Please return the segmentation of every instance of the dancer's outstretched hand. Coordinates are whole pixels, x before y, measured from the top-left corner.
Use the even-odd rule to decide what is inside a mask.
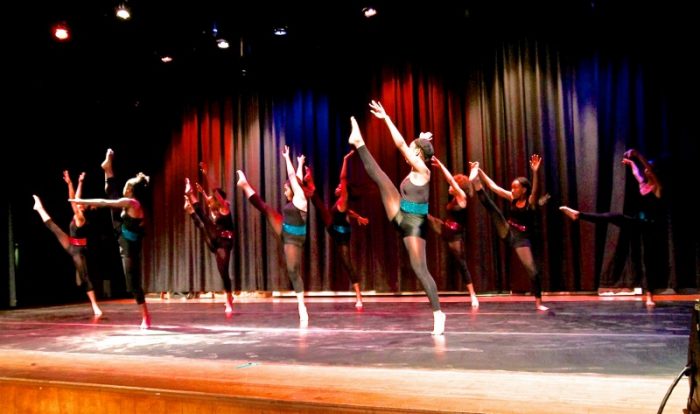
[[[372,100],[369,105],[371,109],[371,113],[377,117],[377,118],[382,119],[388,118],[388,115],[379,101]]]

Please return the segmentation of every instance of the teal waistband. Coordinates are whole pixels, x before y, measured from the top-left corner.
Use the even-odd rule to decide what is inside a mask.
[[[134,242],[139,240],[140,237],[138,233],[133,232],[129,230],[123,225],[121,226],[121,230],[122,238],[123,236],[126,240]]]
[[[292,225],[285,223],[283,223],[283,231],[289,234],[297,236],[305,236],[307,232],[306,230],[306,226],[304,225]]]
[[[332,227],[334,231],[345,234],[346,233],[350,233],[351,231],[351,227],[349,226],[337,225],[333,225]]]
[[[405,212],[413,214],[423,215],[427,215],[429,210],[429,203],[417,203],[402,199],[401,198],[400,205],[400,209]]]

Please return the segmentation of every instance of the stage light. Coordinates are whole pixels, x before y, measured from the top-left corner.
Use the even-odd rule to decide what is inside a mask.
[[[365,6],[362,10],[363,14],[366,18],[369,18],[373,17],[377,14],[377,10],[374,8],[370,6],[366,7]]]
[[[117,7],[116,12],[116,16],[122,19],[123,20],[127,20],[131,17],[129,9],[124,5],[126,4],[121,4]]]
[[[273,34],[277,36],[283,36],[287,35],[287,27],[285,26],[279,26],[275,28],[274,27]]]
[[[60,41],[68,41],[70,38],[70,30],[67,24],[63,22],[54,25],[52,29],[53,36]]]
[[[173,57],[172,57],[168,55],[164,55],[160,57],[161,62],[166,63],[170,63],[174,60]]]
[[[217,39],[217,44],[218,48],[223,49],[228,49],[230,45],[229,46],[229,42],[226,39],[220,38],[221,39]]]

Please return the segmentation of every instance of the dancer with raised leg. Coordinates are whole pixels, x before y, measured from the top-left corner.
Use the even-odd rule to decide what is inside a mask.
[[[308,202],[301,184],[301,178],[296,175],[290,156],[289,148],[286,144],[282,153],[286,166],[288,178],[284,184],[284,192],[287,202],[284,206],[281,213],[266,204],[256,191],[249,183],[243,171],[237,170],[238,180],[237,185],[244,193],[253,206],[265,215],[270,226],[274,232],[282,240],[286,264],[286,269],[297,299],[300,322],[303,324],[308,322],[308,315],[304,300],[304,284],[301,275],[301,263],[307,231],[306,227]]]
[[[193,189],[188,178],[185,179],[185,209],[197,227],[201,229],[203,235],[208,248],[215,256],[217,268],[224,286],[226,297],[225,314],[230,315],[233,311],[233,301],[232,282],[230,277],[229,268],[233,243],[234,225],[229,202],[226,199],[226,193],[219,187],[214,188],[211,195],[207,195],[203,188],[197,183],[197,190],[205,196],[207,207],[206,211],[202,211],[198,198]],[[207,188],[211,188],[208,182],[206,163],[200,163],[200,168],[206,180]]]
[[[637,268],[645,267],[637,276],[635,282],[640,283],[645,293],[645,304],[649,307],[655,306],[652,290],[655,279],[668,270],[668,264],[662,262],[667,259],[665,252],[668,248],[663,208],[662,191],[662,186],[653,166],[646,157],[634,149],[628,149],[623,155],[622,164],[630,168],[633,175],[637,181],[641,198],[639,210],[634,214],[627,215],[622,213],[604,212],[606,213],[584,212],[565,206],[558,207],[567,217],[574,221],[580,220],[595,223],[608,223],[632,231],[634,235],[640,238],[642,245],[642,262]]]
[[[525,268],[531,283],[532,293],[535,297],[535,306],[538,311],[545,311],[550,309],[542,304],[541,272],[535,261],[531,245],[531,241],[537,205],[538,181],[538,173],[542,159],[538,154],[533,154],[530,158],[529,162],[533,177],[532,183],[528,178],[522,176],[515,178],[512,182],[510,191],[504,189],[496,184],[476,163],[472,164],[469,177],[480,201],[487,210],[497,231],[498,236],[512,247]],[[482,180],[488,188],[498,196],[507,200],[509,204],[508,219],[495,204],[484,190]]]
[[[367,225],[369,220],[348,208],[347,169],[348,158],[355,152],[351,151],[344,156],[340,174],[340,181],[335,190],[336,201],[331,208],[328,208],[315,190],[311,196],[312,203],[319,211],[328,232],[339,255],[341,264],[351,281],[356,297],[355,308],[363,309],[363,304],[360,283],[360,277],[352,262],[350,253],[351,227],[351,220],[362,226]],[[315,189],[310,168],[306,169],[305,182]]]
[[[108,148],[105,159],[101,164],[105,177],[105,191],[109,198],[105,199],[74,199],[68,200],[82,205],[111,208],[113,228],[119,245],[127,291],[132,293],[140,310],[142,319],[140,329],[149,329],[151,325],[151,319],[148,310],[142,285],[141,265],[142,247],[142,239],[144,235],[144,227],[145,214],[142,203],[145,191],[149,182],[149,177],[140,172],[134,177],[127,180],[120,195],[119,191],[115,184],[113,168],[114,151]],[[122,210],[117,214],[117,209]]]
[[[45,225],[54,233],[61,245],[71,257],[76,271],[77,278],[76,282],[84,289],[90,301],[94,316],[99,318],[102,314],[102,311],[98,305],[93,286],[90,280],[87,262],[87,221],[84,214],[85,207],[71,201],[71,205],[73,212],[73,217],[69,226],[69,235],[64,232],[51,218],[44,208],[39,197],[33,194],[34,204],[33,208],[40,216]],[[68,171],[63,171],[63,178],[67,185],[69,199],[80,197],[82,193],[83,180],[85,176],[84,172],[80,174],[77,188],[75,190]]]
[[[426,240],[429,188],[431,170],[427,164],[433,155],[432,133],[423,133],[408,145],[385,111],[380,102],[371,101],[370,106],[372,114],[385,121],[396,147],[411,167],[411,171],[402,181],[399,190],[374,159],[365,144],[355,118],[351,117],[351,133],[348,142],[355,147],[368,175],[378,187],[387,217],[395,226],[399,232],[409,256],[410,264],[428,297],[433,313],[433,335],[443,335],[445,328],[446,315],[442,312],[435,282],[427,267]]]
[[[475,292],[471,274],[467,265],[465,244],[466,216],[468,200],[467,194],[474,191],[468,177],[462,174],[453,175],[437,157],[433,156],[433,165],[440,168],[449,186],[448,192],[451,197],[446,206],[447,217],[443,220],[428,214],[428,217],[431,227],[447,244],[450,255],[457,261],[459,270],[463,277],[470,296],[472,308],[479,308],[479,302]]]

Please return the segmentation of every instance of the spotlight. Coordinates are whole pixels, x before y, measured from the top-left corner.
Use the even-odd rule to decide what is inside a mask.
[[[287,27],[285,26],[281,26],[274,28],[273,33],[277,36],[283,36],[287,35]]]
[[[377,14],[377,10],[374,8],[370,6],[366,7],[365,6],[362,10],[363,14],[366,18],[369,18],[373,17]]]
[[[121,4],[117,7],[116,12],[116,16],[122,19],[123,20],[127,20],[131,17],[129,9],[127,8],[125,4]]]
[[[55,38],[60,41],[68,41],[70,38],[70,30],[68,26],[65,22],[55,24],[52,28],[52,33]]]
[[[229,42],[226,39],[222,38],[220,38],[216,40],[218,48],[223,49],[228,49],[230,45],[229,46]]]

